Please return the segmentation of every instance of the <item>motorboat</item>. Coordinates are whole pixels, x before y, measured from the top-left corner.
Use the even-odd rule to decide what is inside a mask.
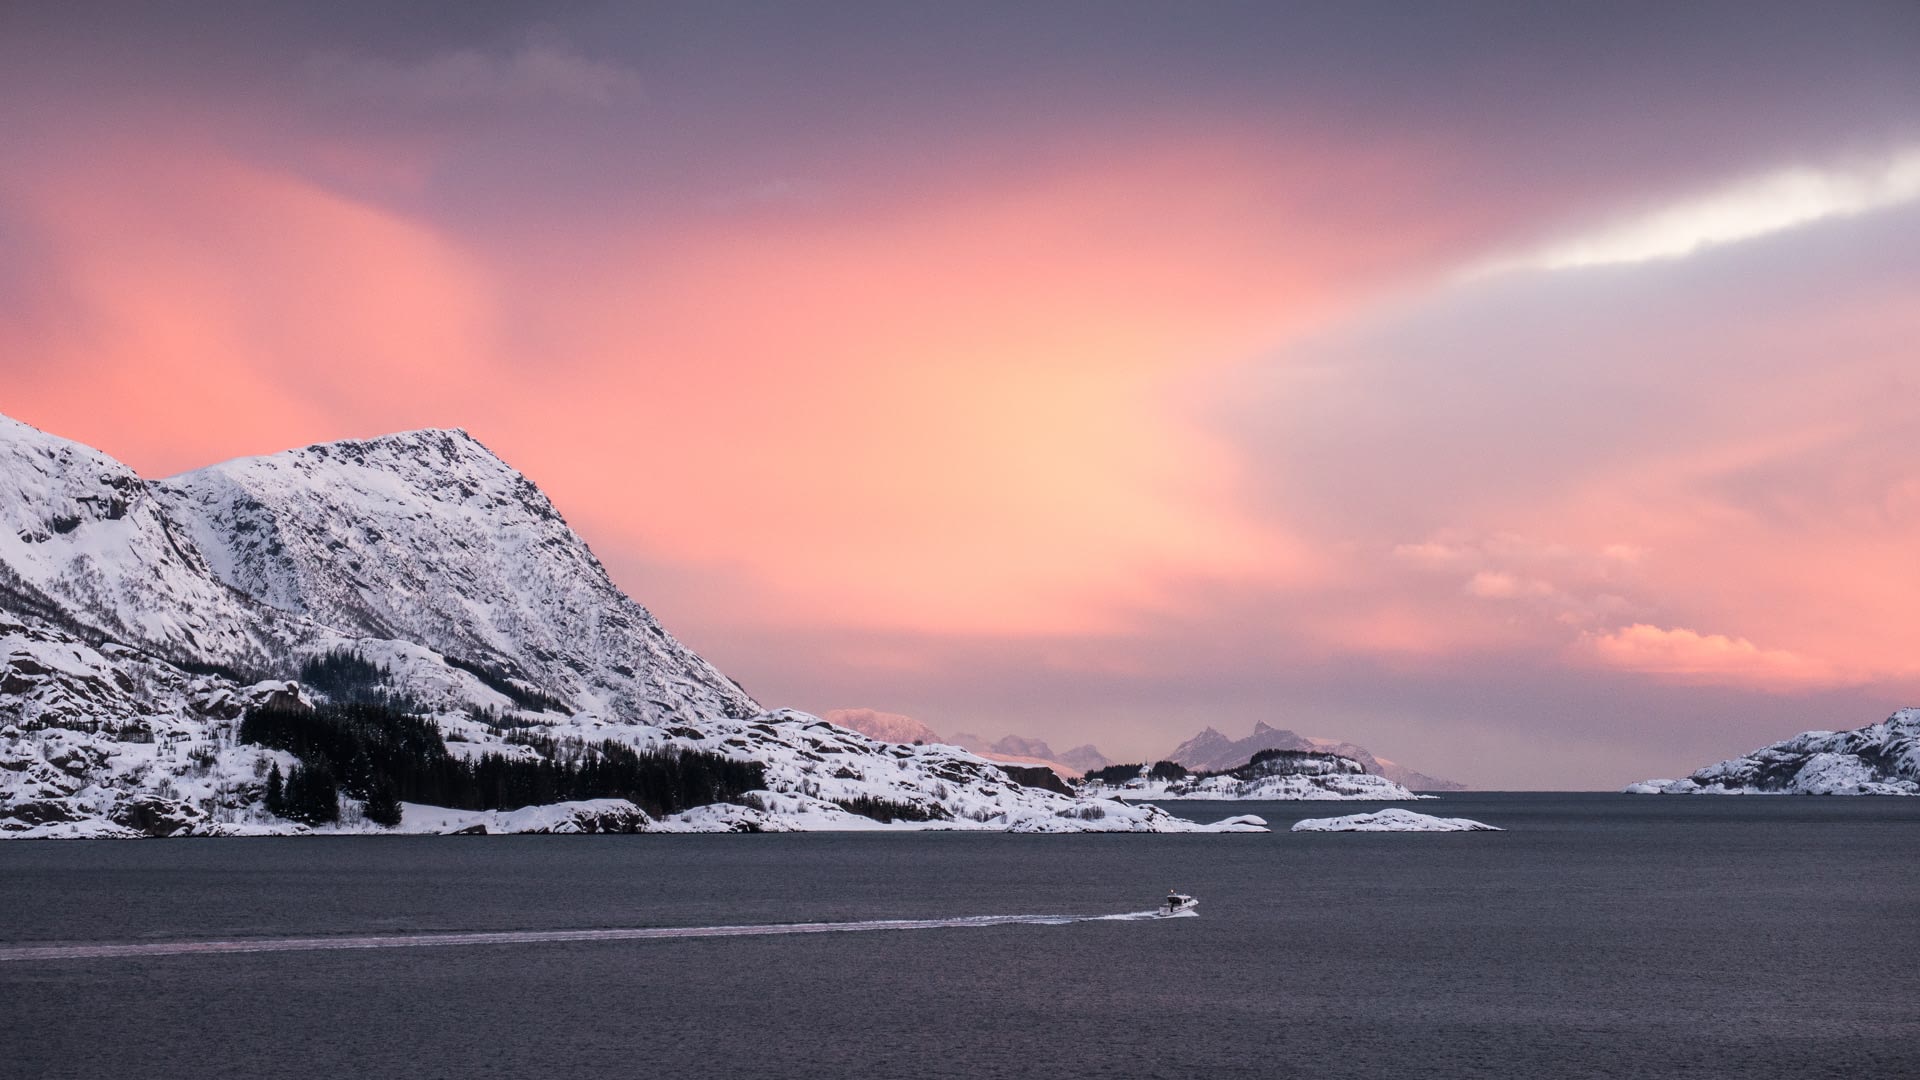
[[[1190,895],[1170,891],[1156,912],[1158,917],[1166,917],[1194,912],[1197,907],[1198,902],[1196,898]]]

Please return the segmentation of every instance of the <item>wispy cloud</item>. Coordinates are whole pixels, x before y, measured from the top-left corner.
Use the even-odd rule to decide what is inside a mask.
[[[1920,199],[1920,147],[1879,159],[1825,167],[1800,166],[1745,178],[1719,188],[1557,240],[1527,255],[1494,261],[1477,269],[1477,275],[1515,270],[1562,270],[1680,258],[1709,249],[1831,219],[1874,211]]]

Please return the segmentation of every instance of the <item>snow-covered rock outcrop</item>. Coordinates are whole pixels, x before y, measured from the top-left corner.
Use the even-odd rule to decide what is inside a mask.
[[[426,431],[304,448],[149,482],[103,454],[0,416],[0,836],[228,835],[311,831],[264,809],[267,774],[297,765],[292,754],[239,742],[240,721],[252,707],[325,704],[329,691],[299,682],[306,661],[345,649],[381,672],[383,698],[433,720],[452,755],[538,756],[540,739],[578,747],[613,740],[641,750],[700,751],[762,766],[765,789],[656,820],[618,799],[490,811],[403,806],[401,831],[733,831],[894,827],[1059,831],[1234,831],[1261,827],[1243,819],[1203,827],[1156,808],[1023,786],[991,762],[952,746],[885,743],[792,710],[767,711],[614,586],[600,563],[533,484],[462,431]],[[348,798],[340,821],[320,831],[379,831]]]
[[[1397,808],[1390,808],[1378,812],[1331,818],[1301,820],[1291,827],[1293,832],[1435,832],[1504,831],[1496,827],[1466,818],[1444,818],[1421,814]]]
[[[1624,791],[1635,794],[1799,794],[1822,795],[1920,795],[1920,709],[1902,709],[1880,723],[1844,732],[1812,731],[1763,747],[1749,754],[1700,769],[1687,778],[1650,780],[1630,785]]]
[[[1343,800],[1401,801],[1425,798],[1388,779],[1365,771],[1358,762],[1340,756],[1310,751],[1265,750],[1251,762],[1227,773],[1167,778],[1144,776],[1117,786],[1091,782],[1079,788],[1081,795],[1148,801],[1183,800],[1250,801]]]

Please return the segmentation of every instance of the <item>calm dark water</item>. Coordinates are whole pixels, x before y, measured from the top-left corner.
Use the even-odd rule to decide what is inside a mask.
[[[390,838],[0,843],[0,945],[479,930],[517,930],[1141,910],[1171,885],[1203,898],[1200,919],[768,937],[0,963],[0,1076],[9,1077],[906,1077],[1895,1077],[1920,1075],[1920,800],[1483,794],[1451,796],[1421,809],[1508,826],[1507,834],[1038,837],[988,835]],[[1182,805],[1195,818],[1252,810],[1274,822],[1378,808],[1371,804]]]

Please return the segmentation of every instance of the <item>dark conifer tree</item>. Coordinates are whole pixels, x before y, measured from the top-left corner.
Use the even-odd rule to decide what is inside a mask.
[[[274,815],[285,815],[284,782],[278,763],[274,762],[271,767],[267,780],[266,793],[266,809]]]
[[[323,824],[338,820],[338,798],[333,771],[323,762],[315,764],[296,766],[287,778],[285,795],[286,811],[284,816],[311,825]]]
[[[393,783],[384,776],[372,783],[365,805],[364,814],[367,819],[384,827],[391,828],[401,823],[402,809],[397,798]]]

